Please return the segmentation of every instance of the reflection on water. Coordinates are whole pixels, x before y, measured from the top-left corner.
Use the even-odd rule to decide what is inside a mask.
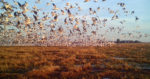
[[[142,63],[129,62],[128,61],[128,65],[134,66],[138,68],[143,69],[150,70],[150,64],[144,63],[140,64]],[[134,59],[132,58],[128,58],[118,57],[114,57],[114,59],[119,60],[125,60]]]

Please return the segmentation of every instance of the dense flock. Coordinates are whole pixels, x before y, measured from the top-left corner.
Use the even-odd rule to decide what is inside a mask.
[[[102,4],[106,4],[108,0],[84,0],[74,1],[60,0],[62,4],[61,8],[59,3],[55,0],[48,0],[44,4],[44,0],[35,0],[33,4],[29,1],[25,1],[15,0],[11,1],[7,0],[0,0],[0,32],[0,45],[24,45],[55,46],[76,46],[78,45],[83,46],[87,46],[91,45],[98,46],[112,45],[116,39],[112,34],[111,40],[107,40],[107,34],[111,35],[111,33],[116,33],[122,37],[123,38],[127,37],[136,38],[146,37],[150,35],[139,32],[135,31],[129,32],[123,32],[123,29],[127,27],[123,24],[128,22],[124,19],[120,19],[120,16],[124,16],[126,17],[130,16],[135,18],[135,22],[138,22],[139,18],[139,17],[135,15],[135,11],[127,11],[125,1],[119,0],[114,6],[118,6],[118,9],[113,9],[113,7],[109,7],[101,5]],[[99,6],[91,7],[86,6],[86,11],[84,5],[88,5],[88,3],[91,3]],[[103,12],[109,13],[108,17],[103,17],[99,14],[106,14]],[[119,26],[117,26],[110,23],[117,22]],[[47,8],[48,9],[44,9],[43,7]]]

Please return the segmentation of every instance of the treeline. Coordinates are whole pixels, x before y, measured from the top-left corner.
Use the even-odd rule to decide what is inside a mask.
[[[114,42],[117,43],[141,43],[141,41],[135,40],[122,40],[118,39]]]

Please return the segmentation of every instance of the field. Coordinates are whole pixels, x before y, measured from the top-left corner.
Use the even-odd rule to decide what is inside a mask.
[[[4,47],[0,47],[0,79],[150,79],[150,44],[148,43],[138,43],[134,44],[117,44],[111,47],[78,47],[42,47],[26,46]]]

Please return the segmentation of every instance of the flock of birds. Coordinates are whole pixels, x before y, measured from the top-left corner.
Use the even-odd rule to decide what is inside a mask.
[[[141,32],[134,31],[136,32],[130,32],[124,33],[122,31],[125,27],[122,25],[127,21],[125,20],[119,21],[119,10],[114,10],[110,8],[106,8],[101,6],[96,7],[96,9],[91,7],[89,7],[85,14],[85,16],[83,12],[83,6],[80,5],[80,1],[74,3],[74,2],[68,3],[70,2],[66,2],[66,0],[62,0],[62,4],[65,3],[65,6],[61,7],[57,6],[54,0],[49,0],[46,4],[41,6],[53,8],[48,10],[46,10],[38,7],[37,5],[41,4],[43,0],[36,0],[33,6],[31,5],[27,2],[22,3],[18,1],[13,0],[13,2],[6,1],[4,0],[0,0],[0,7],[1,5],[0,12],[0,45],[32,45],[63,46],[84,45],[103,45],[114,44],[113,42],[107,41],[106,36],[107,32],[115,32],[124,37],[122,38],[129,37],[133,37],[140,38],[144,36],[145,37],[150,36],[146,34],[142,34]],[[132,15],[136,12],[134,11],[127,11],[126,6],[125,8],[125,3],[121,2],[120,2],[116,4],[122,10],[124,15]],[[105,10],[112,16],[111,19],[106,18],[102,18],[98,15],[103,11],[101,10]],[[85,4],[89,2],[99,3],[100,2],[104,3],[107,1],[105,0],[82,0],[84,5]],[[113,21],[115,20],[121,25],[117,27],[106,25],[108,24],[112,21]],[[135,17],[135,21],[139,20],[139,19],[136,15]],[[134,36],[135,33],[139,36]],[[115,41],[115,38],[111,38],[114,39]]]

